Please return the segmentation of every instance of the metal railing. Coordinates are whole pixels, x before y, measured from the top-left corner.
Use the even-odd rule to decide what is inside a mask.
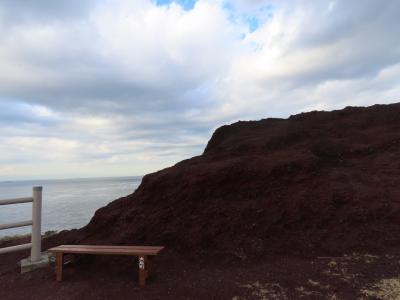
[[[0,230],[19,227],[28,226],[32,225],[31,243],[23,244],[4,248],[0,248],[0,254],[2,254],[22,250],[31,249],[31,262],[39,261],[41,257],[41,221],[42,199],[42,186],[33,187],[33,193],[32,197],[19,198],[15,199],[10,199],[0,200],[0,205],[9,205],[14,204],[27,203],[32,202],[32,220],[11,223],[5,224],[0,224]]]

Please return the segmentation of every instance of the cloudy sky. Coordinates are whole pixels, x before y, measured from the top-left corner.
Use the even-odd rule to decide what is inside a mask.
[[[357,106],[400,101],[400,0],[311,1],[289,0],[272,1],[252,0],[56,0],[1,0],[0,5],[0,180],[36,178],[58,178],[129,175],[140,175],[163,168],[185,158],[201,154],[212,132],[221,125],[236,121],[274,117],[285,117],[302,111],[335,109],[350,105]]]

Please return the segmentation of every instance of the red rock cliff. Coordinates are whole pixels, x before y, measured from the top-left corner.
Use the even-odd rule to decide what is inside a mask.
[[[360,108],[349,107],[342,110],[327,112],[310,112],[292,116],[287,119],[267,119],[259,121],[239,122],[222,127],[216,130],[202,155],[181,162],[172,167],[145,176],[140,186],[133,194],[117,200],[98,210],[89,224],[74,234],[75,241],[90,243],[144,244],[164,244],[183,253],[225,253],[243,257],[271,253],[341,253],[361,249],[378,252],[384,248],[400,245],[400,103]]]

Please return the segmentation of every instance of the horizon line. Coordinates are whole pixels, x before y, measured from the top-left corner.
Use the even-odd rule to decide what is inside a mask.
[[[81,177],[77,177],[57,178],[50,178],[24,179],[0,179],[0,183],[10,183],[14,182],[33,181],[49,181],[66,180],[93,179],[102,179],[121,178],[138,177],[142,177],[145,175],[123,175],[119,176],[109,176]]]

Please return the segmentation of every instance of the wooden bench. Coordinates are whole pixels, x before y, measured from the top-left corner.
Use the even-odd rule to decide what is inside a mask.
[[[125,255],[138,256],[138,270],[139,284],[143,286],[146,284],[146,279],[152,276],[154,269],[154,263],[153,258],[165,247],[153,246],[116,246],[94,245],[62,245],[49,249],[48,251],[55,254],[56,258],[56,280],[60,282],[63,277],[64,254],[84,254],[107,255]]]

